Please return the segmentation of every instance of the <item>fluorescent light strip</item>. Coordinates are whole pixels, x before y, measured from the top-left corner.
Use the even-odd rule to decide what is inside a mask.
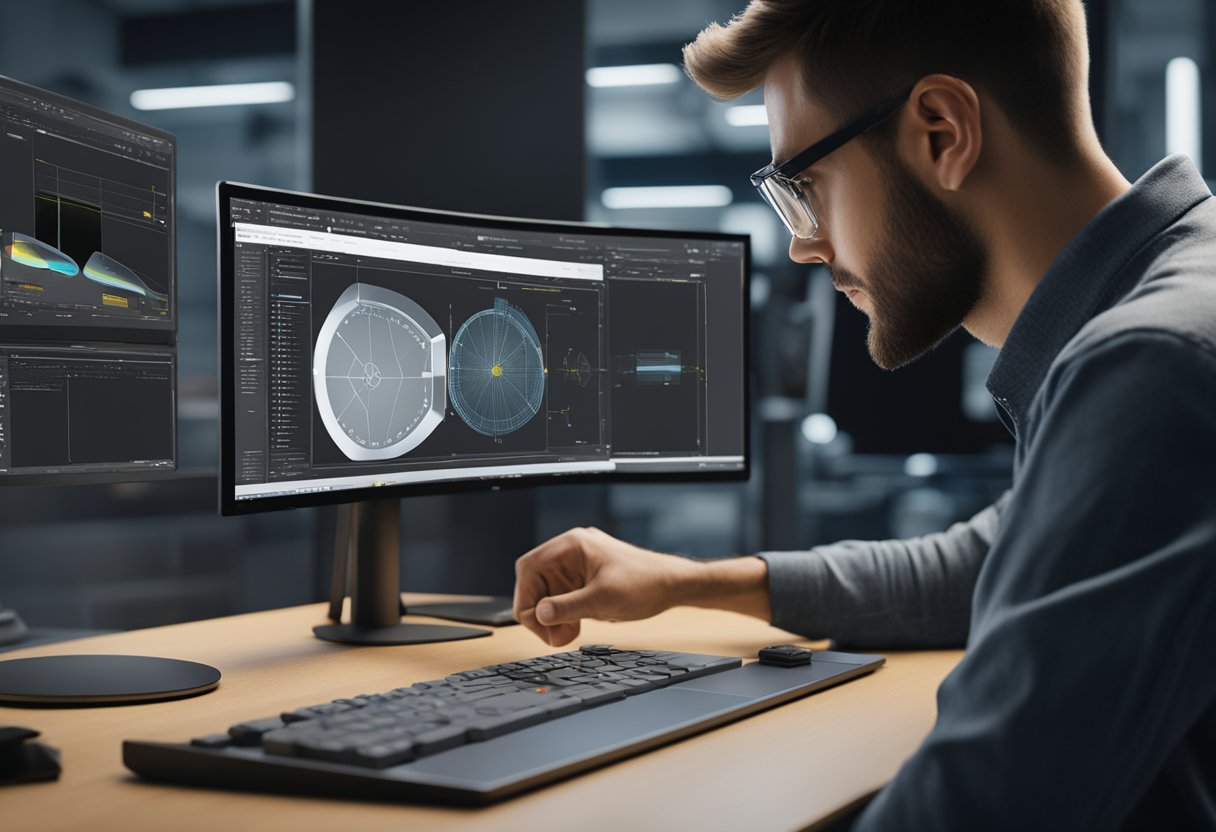
[[[295,96],[294,85],[288,82],[268,82],[151,89],[137,90],[130,95],[130,104],[137,110],[153,110],[278,103],[292,101]]]
[[[1202,171],[1202,133],[1200,72],[1195,61],[1183,56],[1168,61],[1166,72],[1166,154],[1182,153],[1189,156],[1198,168]]]
[[[722,207],[729,205],[734,198],[730,188],[720,185],[704,185],[700,186],[628,187],[608,188],[602,194],[602,202],[605,207],[611,209]]]
[[[597,88],[675,84],[684,76],[676,64],[657,64],[632,65],[590,68],[586,72],[586,81],[589,86]]]
[[[728,124],[739,127],[767,125],[767,115],[764,105],[737,105],[726,109],[725,117]]]

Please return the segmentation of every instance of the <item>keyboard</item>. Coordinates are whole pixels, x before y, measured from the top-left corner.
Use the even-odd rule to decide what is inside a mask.
[[[590,645],[575,650],[464,671],[379,693],[361,694],[237,723],[222,731],[178,744],[125,740],[122,755],[128,768],[147,779],[216,787],[380,799],[470,804],[487,803],[664,744],[875,670],[883,657],[823,651],[802,667],[777,667],[720,656]]]

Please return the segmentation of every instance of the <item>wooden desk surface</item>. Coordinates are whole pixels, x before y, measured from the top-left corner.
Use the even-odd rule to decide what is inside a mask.
[[[123,738],[178,741],[221,731],[230,724],[361,692],[380,691],[466,669],[554,652],[521,627],[502,628],[489,638],[419,646],[355,648],[323,642],[311,636],[311,626],[324,622],[323,604],[102,636],[6,653],[4,659],[75,653],[122,653],[165,656],[211,663],[223,672],[220,688],[202,697],[149,705],[59,710],[0,707],[0,723],[33,727],[64,754],[60,781],[0,788],[0,817],[3,830],[291,830],[471,829],[502,830],[768,829],[792,830],[809,827],[882,787],[927,734],[935,717],[935,688],[962,656],[956,651],[887,654],[889,662],[876,673],[715,730],[484,809],[459,809],[236,793],[165,786],[139,780],[121,764]],[[751,657],[765,644],[792,641],[789,635],[749,617],[682,607],[642,623],[585,623],[578,642]],[[407,596],[407,603],[438,599],[434,596]]]

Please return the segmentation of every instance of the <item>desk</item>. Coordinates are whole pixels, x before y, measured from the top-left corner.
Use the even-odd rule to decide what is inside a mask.
[[[152,784],[135,778],[120,762],[123,738],[179,741],[220,731],[234,723],[361,692],[380,691],[466,669],[554,652],[522,627],[499,628],[492,637],[450,643],[395,647],[350,647],[316,640],[309,628],[324,621],[325,605],[320,604],[108,635],[6,653],[4,659],[72,653],[122,653],[165,656],[211,663],[224,673],[218,690],[197,698],[138,706],[52,710],[0,707],[0,722],[32,726],[63,753],[64,772],[58,782],[0,788],[0,827],[13,832],[67,830],[291,830],[520,830],[765,829],[794,830],[816,825],[881,788],[926,735],[934,720],[936,687],[962,656],[958,651],[894,653],[876,673],[715,730],[484,809],[459,809],[235,793]],[[746,616],[681,607],[644,622],[584,624],[579,642],[751,657],[765,644],[792,640],[789,635]],[[411,594],[406,603],[451,599]]]

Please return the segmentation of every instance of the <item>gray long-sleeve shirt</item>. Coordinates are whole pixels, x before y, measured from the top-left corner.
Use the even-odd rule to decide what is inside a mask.
[[[873,648],[967,644],[965,657],[938,690],[938,721],[925,742],[863,814],[856,828],[867,830],[1216,828],[1216,202],[1189,159],[1171,156],[1090,221],[1054,261],[1019,316],[987,381],[1002,418],[1017,440],[1012,489],[992,507],[940,534],[908,541],[848,542],[800,553],[765,553],[775,625],[791,631]]]

